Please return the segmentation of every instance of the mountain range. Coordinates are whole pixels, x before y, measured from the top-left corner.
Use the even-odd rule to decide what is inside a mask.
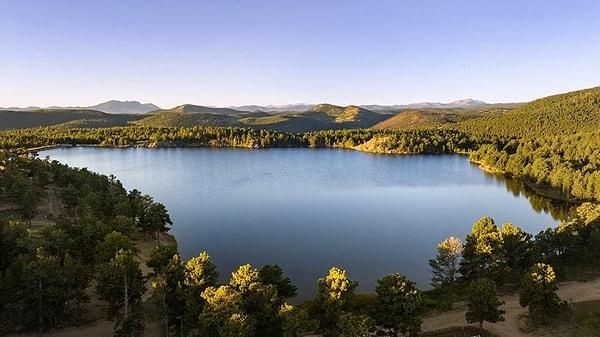
[[[307,132],[320,130],[366,128],[373,127],[381,129],[414,127],[425,124],[435,125],[477,117],[486,110],[493,109],[494,105],[489,105],[481,101],[467,99],[450,103],[418,103],[406,105],[372,105],[362,106],[352,105],[343,107],[325,103],[316,105],[303,103],[277,106],[273,105],[263,106],[253,105],[230,107],[217,107],[187,104],[180,105],[170,109],[161,109],[157,106],[149,103],[143,104],[136,101],[118,101],[114,100],[88,107],[79,108],[69,107],[52,107],[38,110],[36,107],[0,109],[0,129],[8,129],[47,126],[72,127],[103,127],[133,125],[157,127],[217,126],[226,127],[232,126],[293,132]],[[409,113],[409,107],[426,107]],[[399,114],[406,117],[389,118]]]
[[[431,102],[426,102],[414,103],[402,105],[362,105],[361,107],[371,110],[392,110],[415,109],[440,109],[463,108],[471,108],[484,106],[490,104],[483,101],[469,98],[455,101],[449,103]]]
[[[285,106],[248,106],[223,108],[186,104],[169,109],[157,109],[156,105],[127,102],[111,101],[87,108],[23,110],[13,109],[0,111],[0,130],[49,126],[62,127],[102,127],[136,125],[152,127],[191,127],[195,126],[236,127],[293,132],[366,128],[400,130],[404,129],[448,127],[469,133],[488,133],[518,137],[555,134],[570,134],[576,131],[594,131],[600,129],[600,87],[596,87],[542,98],[528,103],[488,104],[480,101],[469,99],[447,103],[420,103],[405,105],[394,105],[338,106],[330,104],[309,105],[301,104]],[[299,111],[277,111],[272,109],[303,109]]]
[[[141,103],[137,101],[125,101],[111,100],[96,105],[85,107],[68,107],[52,106],[43,108],[34,106],[24,107],[26,108],[20,107],[0,108],[0,110],[21,111],[50,110],[94,110],[107,113],[120,114],[141,114],[160,109],[161,108],[151,103]]]
[[[489,105],[486,102],[479,100],[468,98],[447,103],[433,102],[425,102],[396,105],[379,105],[375,104],[367,105],[358,105],[361,107],[369,110],[388,111],[395,111],[404,109],[451,108],[464,108],[479,107]],[[317,104],[297,103],[298,104],[276,105],[268,105],[264,106],[256,105],[231,106],[232,109],[247,111],[256,111],[258,110],[268,112],[279,112],[302,111],[306,111],[312,109],[317,106]]]
[[[0,108],[0,110],[23,111],[48,110],[64,110],[68,109],[77,110],[93,110],[115,114],[141,114],[163,109],[151,103],[141,103],[137,101],[125,101],[111,100],[96,105],[83,107],[76,107],[72,106],[68,107],[54,106],[44,108],[35,106]],[[178,106],[187,108],[196,111],[222,113],[228,114],[232,113],[257,111],[272,112],[298,112],[311,110],[319,104],[296,103],[298,104],[274,105],[248,105],[224,107],[201,106],[188,104]],[[385,111],[396,111],[404,109],[445,108],[457,108],[478,107],[487,105],[487,103],[480,100],[476,100],[468,98],[448,103],[430,102],[425,102],[400,105],[360,105],[360,107],[370,110]],[[169,110],[175,110],[179,107],[177,107]]]

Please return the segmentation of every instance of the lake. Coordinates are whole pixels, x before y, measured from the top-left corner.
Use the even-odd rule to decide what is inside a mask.
[[[485,173],[461,155],[435,156],[402,156],[378,155],[343,149],[262,149],[170,148],[158,149],[132,148],[120,149],[77,147],[47,150],[39,154],[75,167],[85,167],[99,173],[116,176],[128,190],[136,188],[166,206],[174,223],[170,232],[176,237],[181,255],[186,260],[206,249],[217,265],[223,282],[228,282],[231,271],[248,262],[258,269],[266,264],[279,264],[299,289],[297,301],[313,297],[317,291],[317,278],[326,276],[330,267],[335,266],[345,269],[350,278],[359,282],[358,292],[373,292],[377,279],[397,271],[417,283],[421,289],[428,289],[431,276],[427,260],[435,256],[438,243],[450,235],[463,239],[476,221],[483,216],[491,216],[498,226],[509,221],[534,235],[547,226],[556,226],[559,222],[548,213],[532,206],[526,197],[503,179]]]

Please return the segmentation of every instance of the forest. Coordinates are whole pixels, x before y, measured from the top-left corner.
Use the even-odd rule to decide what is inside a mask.
[[[591,203],[583,203],[569,220],[556,228],[548,228],[533,236],[508,223],[498,227],[490,217],[482,217],[464,238],[449,237],[437,246],[437,255],[430,260],[433,290],[422,291],[402,274],[383,275],[372,295],[367,296],[353,293],[358,283],[348,277],[345,270],[333,267],[316,281],[318,292],[315,298],[293,307],[285,302],[296,295],[296,288],[278,265],[266,265],[258,268],[248,265],[240,266],[227,283],[219,283],[218,269],[206,251],[184,262],[178,253],[176,242],[163,239],[172,225],[168,212],[163,205],[136,190],[126,191],[114,176],[104,176],[82,169],[71,168],[55,161],[22,155],[2,158],[1,191],[0,270],[1,332],[44,330],[83,324],[80,307],[95,295],[105,303],[106,316],[114,321],[114,335],[119,336],[140,336],[148,320],[159,321],[166,333],[207,336],[299,336],[315,330],[326,336],[359,336],[376,327],[391,334],[400,332],[412,336],[419,335],[423,314],[452,307],[453,301],[464,300],[472,307],[465,318],[467,322],[495,322],[503,317],[495,289],[516,289],[534,317],[544,321],[567,310],[555,293],[557,281],[574,268],[587,266],[600,257],[600,207]],[[49,193],[57,193],[63,211],[51,219],[53,223],[36,228],[31,221],[41,200]],[[136,241],[140,235],[152,236],[157,243],[146,263],[152,272],[143,275],[137,254]],[[542,282],[532,276],[543,272],[549,274],[550,281]],[[493,314],[480,316],[480,306],[487,306]],[[141,299],[150,290],[153,297],[145,302]],[[95,293],[90,294],[89,287],[95,283]]]
[[[469,303],[465,322],[484,324],[504,319],[497,290],[518,291],[522,307],[527,307],[531,317],[542,325],[570,309],[556,294],[558,280],[571,279],[577,271],[594,265],[600,255],[600,191],[599,154],[600,90],[595,88],[540,99],[503,114],[408,129],[346,129],[295,133],[237,127],[196,126],[177,127],[127,126],[104,128],[44,127],[8,130],[0,132],[0,272],[0,333],[39,331],[86,324],[79,309],[94,296],[105,303],[105,316],[114,321],[114,336],[140,336],[149,321],[159,321],[165,335],[234,336],[301,336],[310,331],[327,336],[362,336],[367,333],[419,335],[423,314],[449,309],[458,299]],[[430,259],[432,290],[423,291],[401,274],[382,275],[372,295],[354,294],[357,283],[349,278],[343,269],[333,267],[316,281],[319,290],[315,298],[293,307],[286,302],[297,294],[293,283],[278,265],[240,266],[227,283],[219,283],[218,268],[206,251],[185,262],[178,254],[177,245],[165,235],[173,224],[165,206],[136,190],[126,191],[116,178],[74,168],[37,156],[36,147],[80,145],[114,147],[158,147],[181,146],[262,148],[279,147],[345,148],[384,154],[410,155],[467,153],[486,170],[521,180],[541,194],[575,202],[579,205],[560,226],[529,234],[510,224],[496,225],[493,219],[483,216],[463,239],[451,236],[439,244],[436,256]],[[42,227],[33,224],[40,203],[52,195],[58,196],[60,213],[50,216]],[[152,272],[143,274],[137,244],[141,237],[156,239],[156,246],[145,264]]]

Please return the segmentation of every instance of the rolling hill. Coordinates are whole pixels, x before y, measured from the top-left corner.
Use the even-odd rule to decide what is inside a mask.
[[[495,104],[472,108],[461,108],[443,109],[439,108],[419,109],[413,109],[403,110],[389,118],[373,126],[373,129],[410,129],[438,127],[487,116],[491,116],[504,114],[518,106],[520,104]]]
[[[526,104],[489,104],[466,108],[428,108],[401,110],[394,114],[380,111],[376,112],[359,106],[352,105],[344,107],[330,104],[319,104],[308,110],[297,112],[281,112],[251,111],[186,104],[169,109],[155,110],[147,114],[111,114],[89,109],[47,109],[31,111],[0,111],[0,129],[9,129],[45,126],[80,127],[97,127],[122,126],[132,124],[161,127],[176,126],[180,127],[197,126],[234,126],[292,132],[306,132],[324,130],[367,128],[382,129],[406,129],[440,127],[448,128],[470,133],[479,133],[523,137],[531,137],[593,131],[600,129],[600,87],[596,87],[542,98]],[[467,100],[459,102],[464,105],[478,105],[480,101]],[[103,108],[107,109],[117,101],[108,101]],[[135,107],[140,103],[132,103]]]
[[[397,114],[373,126],[372,129],[406,129],[426,127],[433,127],[449,123],[455,123],[459,115],[443,111],[431,111],[412,109]]]
[[[155,114],[158,113],[171,113],[169,112],[178,113],[205,113],[234,115],[237,114],[247,113],[250,111],[245,111],[228,108],[224,108],[201,106],[189,104],[185,104],[169,109],[164,109],[153,111],[151,112]]]
[[[342,107],[329,104],[321,104],[309,110],[306,114],[307,116],[315,118],[322,119],[331,123],[337,124],[342,126],[342,128],[367,128],[389,117],[388,115],[384,115],[353,105]]]
[[[244,111],[227,108],[218,108],[190,105],[182,105],[171,109],[153,111],[150,115],[136,122],[137,125],[152,126],[236,126],[292,132],[305,132],[330,129],[357,128],[367,128],[389,117],[389,115],[381,114],[356,106],[341,107],[329,104],[320,104],[307,111],[299,112],[289,112],[285,113],[279,112],[268,113],[264,111]]]
[[[6,110],[0,111],[0,130],[52,126],[77,127],[100,127],[123,126],[127,125],[131,122],[143,118],[143,115],[121,114],[110,114],[94,110],[49,109],[47,110],[23,111],[12,111]]]
[[[224,114],[216,113],[205,113],[199,112],[195,113],[173,112],[160,112],[134,122],[135,125],[143,126],[162,127],[179,127],[202,126],[218,126],[222,127],[235,126],[242,126],[236,117]]]

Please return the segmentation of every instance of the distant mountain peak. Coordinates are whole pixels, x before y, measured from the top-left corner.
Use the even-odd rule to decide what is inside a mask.
[[[466,99],[458,100],[447,104],[461,106],[477,106],[486,105],[487,103],[483,101],[475,99],[469,98],[464,98]]]
[[[469,98],[459,100],[448,103],[432,102],[423,102],[406,104],[396,105],[361,105],[361,107],[372,110],[390,110],[413,109],[424,109],[431,108],[435,109],[440,108],[463,108],[478,107],[488,105],[488,103],[480,100]]]
[[[159,107],[151,103],[145,103],[143,104],[137,101],[129,101],[109,100],[109,101],[92,106],[88,107],[87,108],[104,112],[109,113],[124,113],[129,114],[144,113],[155,110],[159,110]]]

